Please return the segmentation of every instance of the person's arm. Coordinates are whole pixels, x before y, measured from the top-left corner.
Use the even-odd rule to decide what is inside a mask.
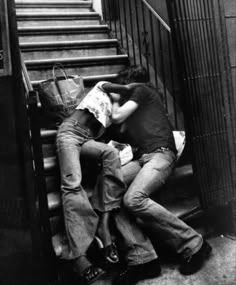
[[[126,103],[121,106],[120,107],[119,101],[115,101],[113,102],[112,111],[112,122],[116,124],[119,124],[124,122],[138,107],[138,103],[134,101],[130,100],[129,99]]]
[[[128,96],[132,90],[138,86],[143,85],[143,83],[130,83],[126,85],[124,85],[113,83],[107,82],[103,84],[102,87],[103,88],[105,92],[110,93],[117,93],[119,94]]]

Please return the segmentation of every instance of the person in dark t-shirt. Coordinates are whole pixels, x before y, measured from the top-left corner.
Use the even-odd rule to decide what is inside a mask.
[[[131,67],[121,72],[118,77],[119,83],[124,84],[135,82],[141,82],[143,83],[134,88],[128,98],[124,98],[116,94],[110,94],[113,100],[112,121],[116,124],[124,124],[124,129],[126,142],[137,148],[135,159],[122,167],[123,176],[125,181],[129,186],[123,200],[126,208],[147,227],[148,227],[180,255],[181,259],[180,272],[185,275],[192,274],[200,269],[211,251],[211,246],[204,240],[202,236],[159,204],[151,199],[150,195],[157,191],[165,182],[171,173],[176,159],[176,152],[175,143],[171,126],[166,115],[165,110],[158,92],[148,81],[147,71],[142,67],[131,66]]]
[[[176,149],[171,126],[167,117],[165,113],[164,107],[162,103],[159,95],[153,87],[144,84],[138,88],[137,87],[128,100],[135,102],[139,106],[136,111],[129,116],[126,120],[126,126],[127,134],[132,141],[134,146],[138,147],[138,152],[137,156],[140,156],[141,154],[153,152],[158,148],[164,147],[169,149],[176,153]]]

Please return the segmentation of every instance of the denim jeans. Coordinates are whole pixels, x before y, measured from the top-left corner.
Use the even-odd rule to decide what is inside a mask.
[[[61,183],[62,199],[64,214],[65,226],[70,249],[70,255],[68,258],[73,259],[85,255],[94,238],[97,229],[99,217],[94,210],[94,206],[101,211],[110,211],[119,207],[125,190],[125,184],[121,172],[120,162],[117,150],[103,143],[94,141],[88,129],[80,125],[76,120],[68,118],[62,123],[57,134],[57,147],[61,176]],[[118,227],[124,237],[127,248],[127,260],[131,263],[142,263],[145,259],[148,261],[157,258],[151,243],[141,232],[137,236],[137,240],[133,241],[137,231],[140,231],[136,225],[132,225],[130,220],[121,212],[115,218]],[[81,172],[80,155],[83,154],[94,158],[102,163],[102,173],[99,179],[99,185],[96,198],[101,202],[97,202],[93,197],[94,204],[92,205],[85,190],[81,184],[82,176]],[[103,206],[101,201],[105,201]],[[140,257],[136,256],[141,253]]]
[[[199,250],[203,241],[202,236],[193,229],[162,206],[150,198],[150,195],[159,189],[165,182],[171,173],[175,162],[175,154],[169,150],[158,150],[156,152],[142,155],[140,159],[131,162],[123,166],[122,170],[125,182],[130,185],[124,197],[124,205],[135,217],[140,219],[143,224],[153,232],[179,254],[184,258],[187,258]]]

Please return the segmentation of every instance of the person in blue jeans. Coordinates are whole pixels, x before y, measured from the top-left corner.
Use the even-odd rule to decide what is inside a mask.
[[[94,140],[101,137],[104,131],[111,123],[112,104],[108,92],[118,92],[124,95],[134,87],[131,85],[119,85],[106,82],[99,82],[95,86],[86,96],[71,115],[63,121],[58,130],[56,140],[61,177],[61,181],[62,201],[64,213],[65,227],[69,244],[70,252],[67,258],[72,260],[75,272],[82,277],[86,284],[90,284],[94,282],[106,272],[100,267],[93,265],[87,256],[87,252],[97,233],[101,235],[107,251],[105,251],[105,258],[110,262],[117,263],[118,257],[116,250],[112,244],[108,223],[111,211],[114,211],[114,218],[115,224],[123,239],[126,246],[126,257],[127,263],[134,272],[145,271],[147,276],[156,276],[159,272],[159,266],[156,253],[150,241],[142,232],[128,215],[122,210],[115,211],[120,208],[121,201],[126,188],[121,171],[120,159],[117,150],[108,145]],[[94,158],[102,164],[102,172],[100,176],[98,185],[102,191],[100,191],[102,203],[98,203],[92,199],[90,200],[87,193],[81,184],[82,177],[80,159],[80,155]],[[153,272],[150,267],[154,268]]]
[[[135,159],[122,167],[122,171],[124,179],[129,186],[123,199],[124,205],[132,215],[139,219],[143,224],[153,232],[181,256],[180,272],[185,275],[194,273],[200,269],[212,250],[211,246],[205,241],[201,235],[158,203],[151,199],[150,195],[157,191],[165,182],[171,173],[176,159],[176,149],[171,126],[169,122],[160,96],[157,91],[149,82],[148,74],[145,68],[138,66],[132,66],[120,72],[118,76],[118,82],[122,84],[128,84],[132,82],[143,82],[143,84],[136,87],[131,91],[128,97],[121,96],[117,94],[111,94],[113,101],[112,121],[116,124],[124,124],[125,141],[136,148]]]

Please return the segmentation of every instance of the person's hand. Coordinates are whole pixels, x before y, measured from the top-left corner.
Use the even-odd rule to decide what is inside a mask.
[[[120,94],[114,93],[110,93],[111,100],[114,102],[119,102],[121,97]]]

